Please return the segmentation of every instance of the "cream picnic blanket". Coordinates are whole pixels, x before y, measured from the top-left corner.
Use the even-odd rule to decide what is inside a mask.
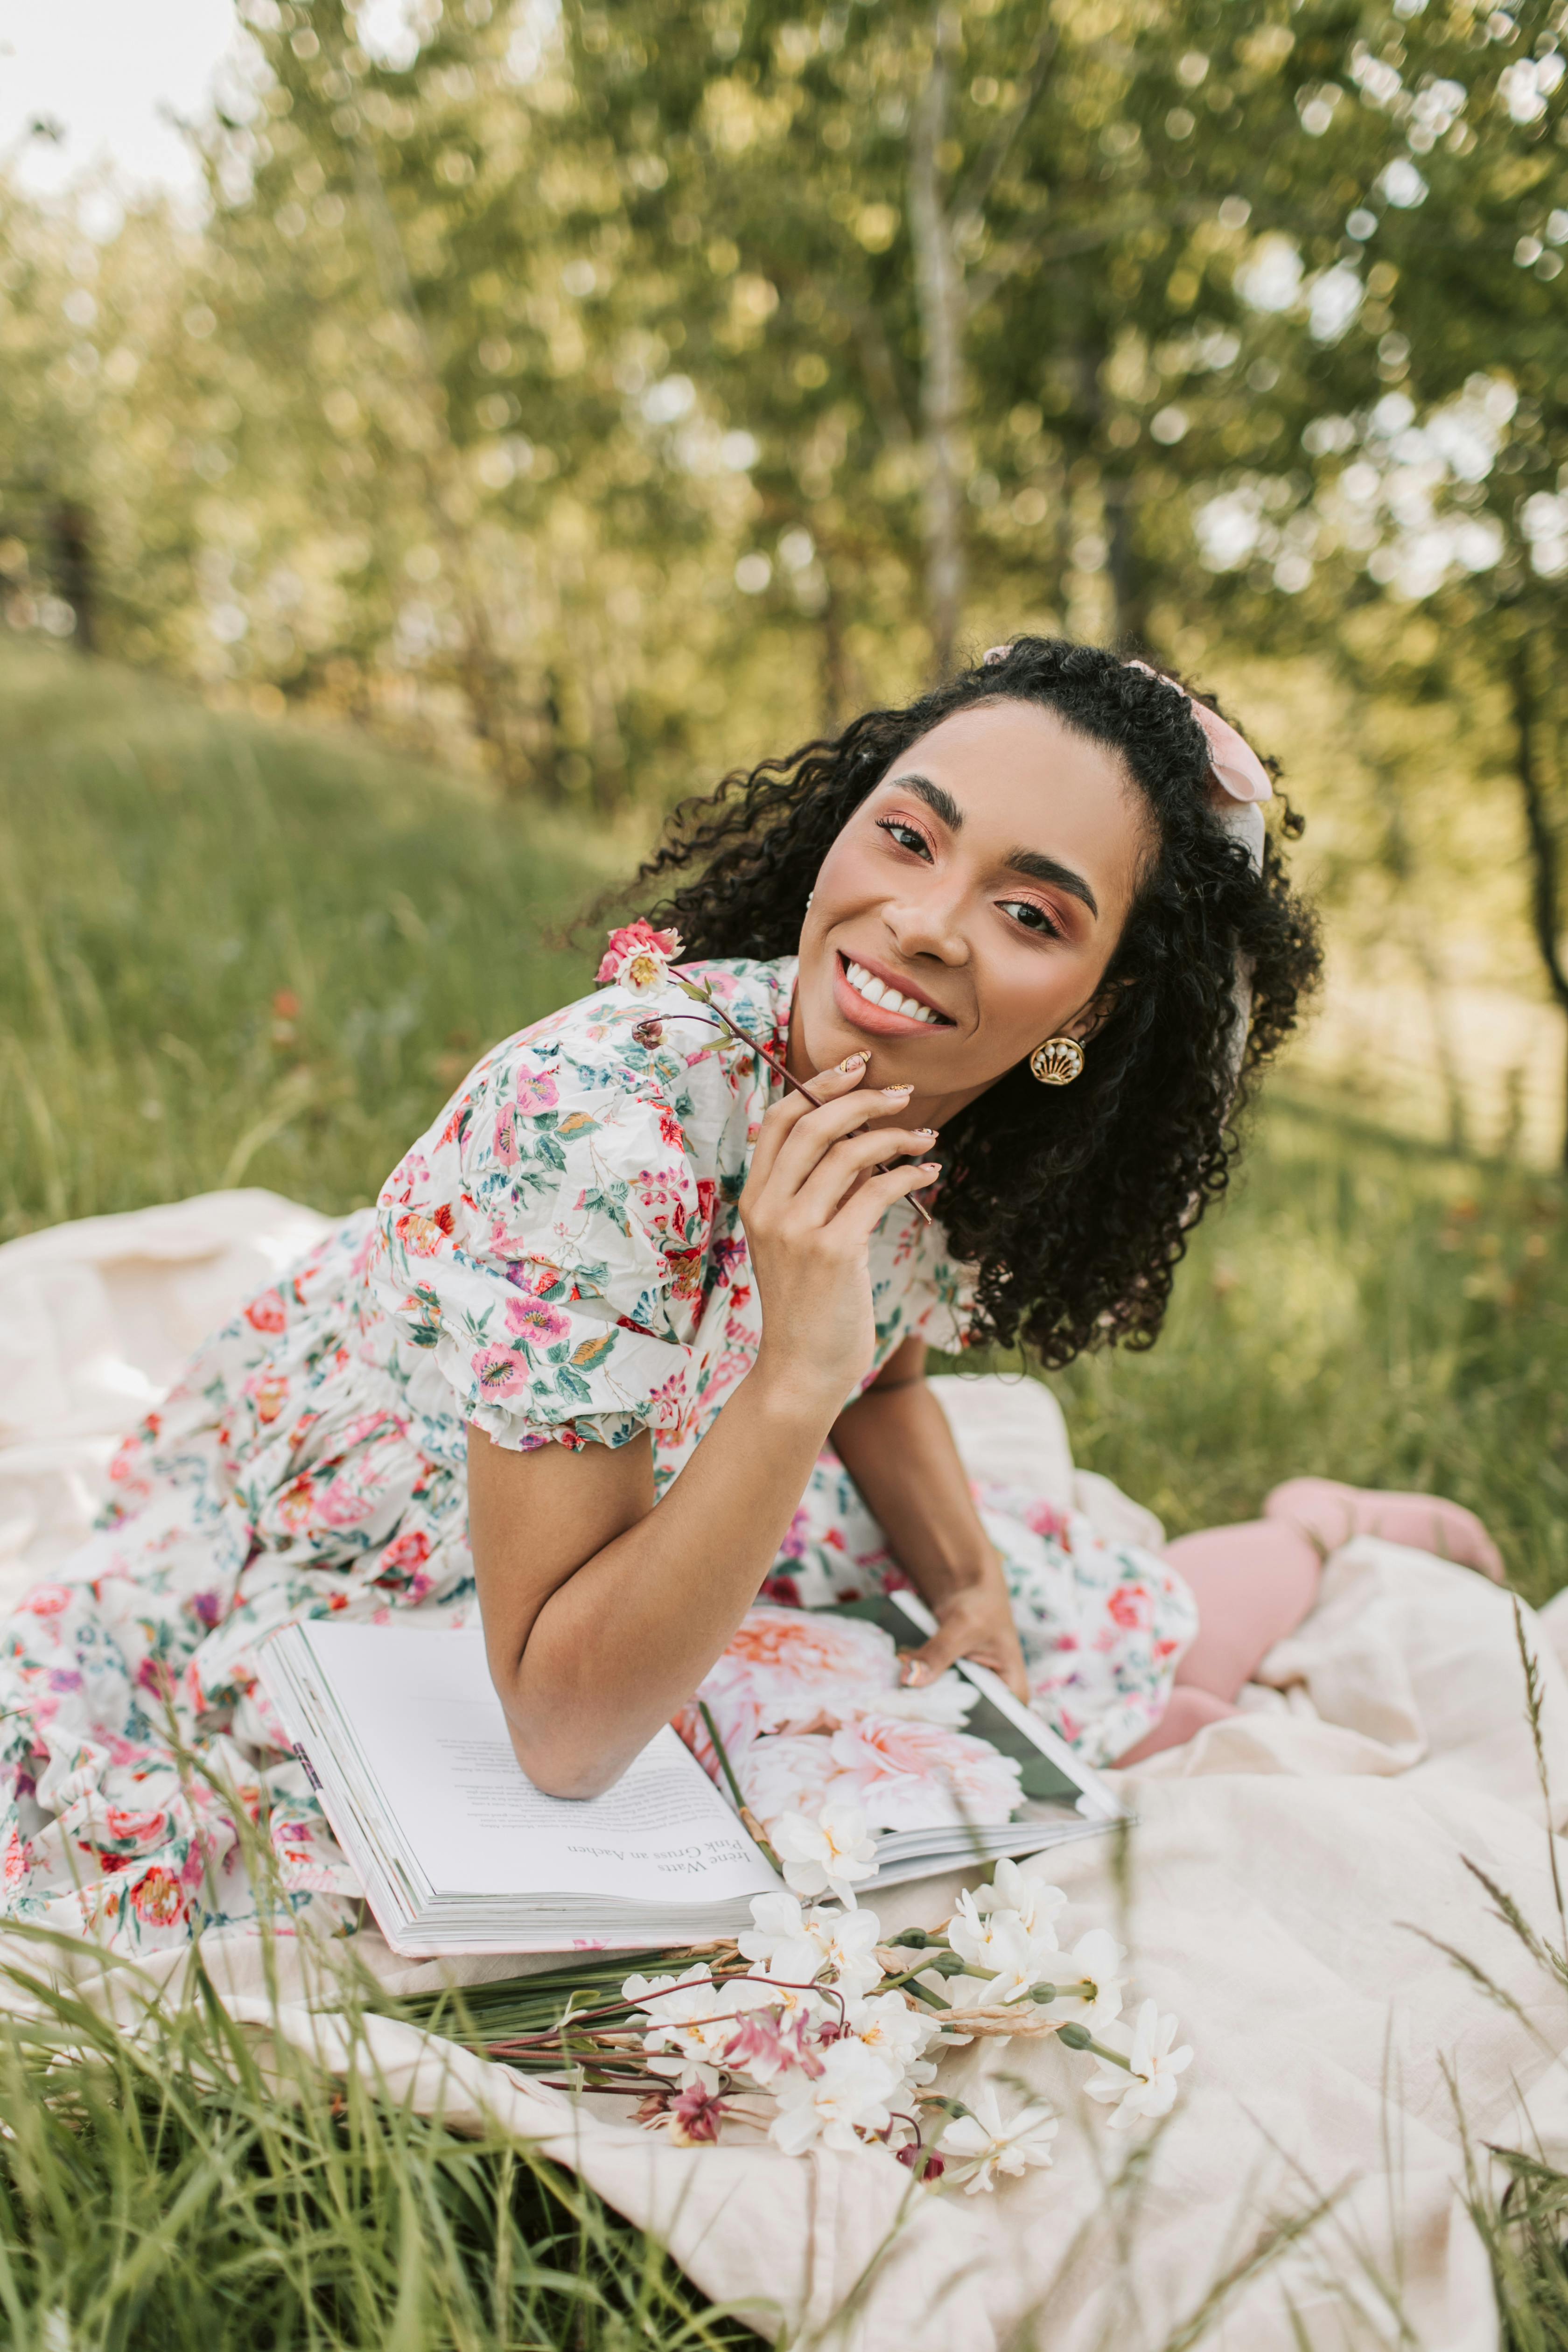
[[[787,2158],[762,2147],[681,2150],[387,2020],[374,2022],[374,2060],[388,2088],[462,2121],[486,2111],[582,2173],[613,2205],[658,2235],[710,2296],[746,2308],[763,2335],[887,2352],[991,2352],[1018,2343],[1061,2352],[1159,2352],[1227,2270],[1239,2276],[1205,2342],[1248,2352],[1368,2345],[1479,2352],[1500,2338],[1485,2252],[1465,2209],[1459,2098],[1471,2143],[1531,2144],[1568,2161],[1568,2000],[1545,1983],[1463,1864],[1477,1860],[1544,1929],[1557,1924],[1510,1599],[1478,1575],[1367,1538],[1333,1557],[1312,1618],[1271,1654],[1243,1715],[1121,1779],[1138,1813],[1123,1915],[1140,1989],[1177,2012],[1196,2053],[1182,2102],[1142,2177],[1106,2189],[1128,2147],[1073,2095],[1081,2071],[1052,2047],[984,2044],[949,2062],[943,2085],[958,2094],[979,2071],[1011,2074],[1051,2094],[1066,2114],[1055,2166],[978,2200],[912,2190],[907,2171],[876,2150]],[[0,1248],[0,1605],[64,1559],[85,1526],[114,1436],[157,1396],[193,1344],[325,1229],[311,1211],[248,1191],[56,1229]],[[1148,1539],[1148,1518],[1104,1482],[1074,1472],[1057,1408],[1038,1383],[945,1383],[943,1394],[968,1460],[1026,1445],[1076,1505]],[[344,2063],[338,2030],[304,1999],[318,1962],[302,1950],[279,2018],[264,1997],[253,1940],[205,1947],[237,2013]],[[1539,1618],[1544,1740],[1561,1821],[1568,1811],[1568,1685],[1552,1643],[1568,1643],[1568,1605]],[[1112,1853],[1096,1842],[1030,1865],[1065,1886],[1086,1924],[1118,1916]],[[1331,2215],[1255,2276],[1246,2260],[1270,2224],[1334,2192]],[[887,1927],[944,1917],[959,1879],[901,1889],[878,1905]],[[367,1931],[356,1947],[391,1987],[427,1986],[437,1971],[400,1963]],[[1489,2000],[1428,1937],[1461,1948],[1518,2006]]]

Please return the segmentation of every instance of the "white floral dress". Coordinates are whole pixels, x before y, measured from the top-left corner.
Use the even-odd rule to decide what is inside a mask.
[[[0,1909],[140,1950],[256,1916],[257,1841],[269,1843],[289,1905],[330,1926],[353,1917],[357,1886],[255,1682],[258,1642],[291,1618],[331,1612],[365,1622],[419,1608],[433,1623],[460,1624],[476,1605],[466,1520],[466,1423],[509,1447],[621,1445],[648,1427],[662,1494],[757,1356],[762,1316],[737,1211],[759,1125],[779,1083],[756,1056],[668,986],[654,1001],[610,986],[493,1048],[389,1180],[375,1208],[357,1213],[205,1346],[172,1394],[121,1449],[100,1528],[58,1580],[34,1590],[0,1633]],[[1195,1617],[1181,1579],[1156,1555],[1110,1544],[1032,1497],[1024,1464],[1016,1488],[978,1495],[1006,1566],[1034,1691],[1042,1708],[1093,1761],[1114,1758],[1159,1719]],[[807,1606],[865,1594],[898,1576],[878,1528],[834,1454],[823,1454],[762,1597]],[[967,1288],[938,1227],[895,1209],[872,1238],[877,1370],[909,1335],[961,1347]],[[785,1049],[795,967],[789,960],[694,966],[746,1034],[779,1055]]]

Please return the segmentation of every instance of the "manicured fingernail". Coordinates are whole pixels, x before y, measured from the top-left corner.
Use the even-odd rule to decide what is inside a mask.
[[[921,1685],[927,1678],[927,1669],[921,1661],[909,1657],[902,1662],[900,1679],[902,1687],[912,1687]]]
[[[889,1086],[880,1090],[889,1097],[907,1097],[913,1089],[912,1083]]]
[[[916,1135],[929,1137],[934,1139],[938,1131],[928,1127],[921,1127],[910,1131]]]
[[[864,1066],[868,1057],[865,1053],[858,1053],[846,1057],[837,1066],[838,1071],[847,1074]]]

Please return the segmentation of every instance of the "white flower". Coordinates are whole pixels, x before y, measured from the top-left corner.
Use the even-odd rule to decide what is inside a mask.
[[[1100,2058],[1101,2074],[1085,2086],[1089,2096],[1102,2104],[1117,2103],[1108,2121],[1112,2127],[1128,2128],[1141,2117],[1158,2118],[1169,2113],[1176,2099],[1176,2077],[1192,2063],[1191,2046],[1171,2049],[1178,2021],[1172,2015],[1161,2016],[1152,2000],[1142,2003],[1131,2033],[1123,2024],[1110,2026],[1100,2037],[1110,2046],[1124,2051],[1128,2060],[1127,2069]]]
[[[742,1956],[753,1963],[752,1975],[767,1972],[794,1983],[814,1983],[825,1965],[823,1949],[808,1930],[800,1899],[787,1893],[774,1892],[752,1899],[753,1928],[740,1935],[737,1944]]]
[[[799,1813],[786,1813],[767,1824],[769,1836],[779,1857],[787,1885],[798,1895],[810,1896],[828,1890],[849,1907],[855,1906],[854,1883],[871,1874],[876,1867],[876,1843],[868,1832],[864,1813],[856,1806],[829,1803],[815,1820]]]
[[[1064,1982],[1089,1982],[1095,1987],[1092,1996],[1063,1993],[1050,2009],[1052,2021],[1071,2020],[1087,2027],[1098,2038],[1103,2038],[1100,2030],[1120,2017],[1126,1980],[1121,1966],[1127,1952],[1105,1928],[1096,1928],[1082,1936],[1060,1965],[1059,1973]]]
[[[847,2000],[856,2000],[881,1981],[884,1971],[874,1956],[881,1927],[875,1913],[858,1908],[848,1911],[815,1906],[805,1911],[795,1895],[776,1892],[752,1899],[753,1928],[738,1938],[740,1952],[775,1978],[810,1982],[830,1969],[835,1985]]]
[[[1026,1875],[1014,1860],[1004,1858],[995,1864],[992,1883],[974,1891],[974,1906],[981,1912],[1011,1911],[1020,1918],[1032,1941],[1045,1950],[1057,1948],[1053,1923],[1068,1903],[1064,1891]]]
[[[646,2006],[647,2014],[664,2017],[700,2012],[702,2000],[714,1992],[710,1969],[706,1962],[699,1962],[679,1976],[666,1974],[648,1977],[634,1974],[625,1979],[620,1991],[624,2000]]]
[[[683,2088],[699,2085],[710,2092],[717,2086],[724,2048],[733,2032],[735,2013],[773,2001],[773,1994],[747,1978],[715,1984],[706,1963],[700,1963],[678,1977],[629,1977],[622,1987],[623,1998],[643,2004],[648,2028],[642,2037],[652,2071],[678,2081]]]
[[[897,1991],[858,2000],[847,2004],[847,2021],[852,2034],[879,2054],[884,2055],[906,2084],[924,2084],[934,2078],[936,2066],[923,2057],[926,2048],[942,2031],[939,2021],[924,2012],[915,2011]]]
[[[1058,2130],[1058,2121],[1043,2104],[1031,2103],[1008,2120],[1003,2119],[994,2086],[985,2083],[973,2095],[972,2114],[949,2122],[938,2143],[941,2154],[958,2164],[967,2195],[993,2189],[996,2174],[1021,2175],[1028,2167],[1051,2164],[1053,2153],[1050,2144]]]
[[[1051,1978],[1057,1938],[1047,1924],[1039,1937],[1032,1935],[1022,1916],[1015,1910],[999,1908],[982,1914],[973,1895],[963,1892],[945,1931],[952,1948],[972,1969],[990,1972],[982,1998],[994,2003],[1016,2000],[1035,1984]]]
[[[884,1970],[876,1958],[876,1948],[882,1938],[878,1915],[857,1907],[847,1911],[815,1908],[805,1916],[807,1930],[821,1946],[837,1988],[847,2000],[852,2001],[869,1992],[883,1979]]]
[[[891,2119],[890,2099],[900,2088],[900,2077],[883,2054],[851,2034],[836,2041],[822,2053],[822,2073],[814,2078],[800,2071],[784,2076],[777,2094],[778,2111],[770,2127],[770,2138],[786,2154],[801,2154],[819,2142],[833,2149],[849,2149],[857,2145],[857,2131],[885,2131]]]

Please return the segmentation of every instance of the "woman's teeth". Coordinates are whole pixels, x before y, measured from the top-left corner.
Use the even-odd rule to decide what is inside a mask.
[[[847,976],[855,991],[870,1003],[931,1025],[938,1025],[939,1017],[931,1008],[918,1000],[902,995],[872,975],[864,968],[846,958],[845,966]]]

